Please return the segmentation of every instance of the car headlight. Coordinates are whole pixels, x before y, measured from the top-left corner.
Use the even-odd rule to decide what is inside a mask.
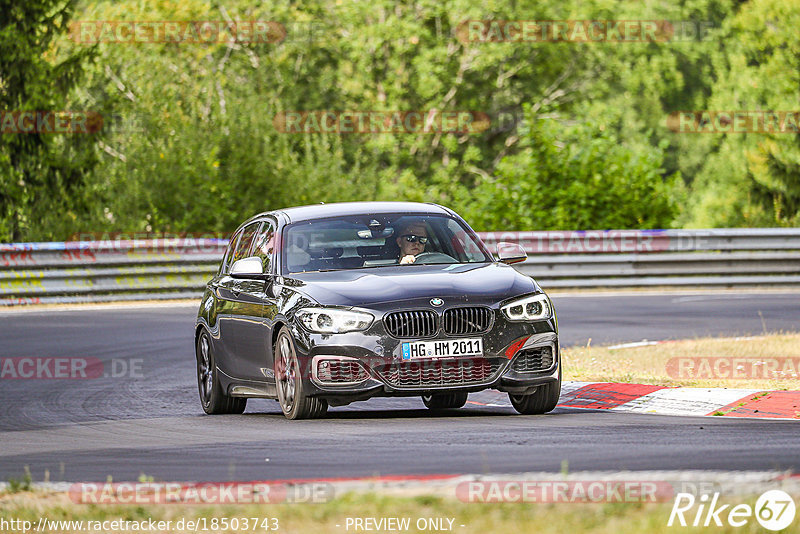
[[[340,333],[363,330],[369,327],[372,323],[374,318],[371,314],[364,312],[337,309],[333,308],[303,308],[298,311],[296,315],[307,330],[319,333]]]
[[[552,307],[547,296],[543,294],[539,294],[519,299],[505,305],[501,308],[507,318],[511,321],[533,321],[547,319],[551,317],[552,313]]]

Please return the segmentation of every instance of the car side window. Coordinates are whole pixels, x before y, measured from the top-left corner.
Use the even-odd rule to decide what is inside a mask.
[[[255,222],[243,228],[244,229],[234,251],[231,263],[250,256],[250,252],[252,248],[253,242],[261,223],[259,222]]]
[[[230,238],[220,269],[219,273],[227,273],[232,262],[232,258],[234,249],[235,249],[239,239],[241,237],[242,231],[240,230]]]
[[[261,229],[255,241],[255,247],[252,254],[262,259],[263,273],[271,273],[275,240],[275,229],[274,224],[270,221],[266,221]]]

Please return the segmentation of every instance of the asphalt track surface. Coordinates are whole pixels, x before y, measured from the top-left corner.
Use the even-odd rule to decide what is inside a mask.
[[[127,307],[58,311],[0,312],[0,357],[82,356],[103,361],[106,374],[114,370],[125,377],[108,376],[89,380],[0,380],[0,481],[21,476],[26,465],[40,482],[48,471],[50,481],[135,480],[143,473],[158,480],[191,481],[297,479],[409,474],[557,472],[565,459],[571,470],[800,470],[800,429],[797,422],[643,415],[560,408],[544,416],[518,416],[498,392],[473,393],[466,408],[434,417],[417,398],[372,400],[332,409],[327,419],[314,421],[286,421],[275,401],[250,400],[245,415],[205,417],[200,408],[195,379],[192,333],[195,306],[175,306],[147,309]],[[563,345],[599,344],[723,335],[747,335],[779,331],[800,331],[800,292],[720,293],[555,296]]]

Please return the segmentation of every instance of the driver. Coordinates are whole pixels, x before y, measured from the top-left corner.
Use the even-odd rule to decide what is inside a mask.
[[[400,249],[399,264],[408,264],[416,262],[416,256],[425,251],[425,247],[428,241],[428,235],[426,227],[423,223],[417,222],[412,222],[403,228],[396,240]]]

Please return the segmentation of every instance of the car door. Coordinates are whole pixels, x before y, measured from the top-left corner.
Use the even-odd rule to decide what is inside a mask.
[[[272,386],[274,378],[272,361],[271,336],[272,327],[277,311],[277,302],[272,293],[272,280],[239,280],[239,293],[238,298],[240,310],[239,319],[241,323],[236,340],[237,354],[246,367],[244,378],[266,382]],[[276,225],[271,219],[266,219],[254,240],[253,248],[248,254],[261,258],[263,273],[275,274],[274,266]]]
[[[209,325],[215,333],[211,340],[216,358],[217,366],[227,374],[231,375],[231,361],[235,358],[234,337],[229,331],[231,314],[235,303],[231,289],[233,279],[228,276],[233,256],[243,232],[243,228],[239,228],[229,240],[229,244],[217,275],[210,281],[209,286],[215,297],[215,312],[213,318],[213,324]]]
[[[247,364],[242,358],[239,339],[248,329],[248,321],[253,320],[253,314],[260,322],[260,312],[257,305],[254,310],[252,304],[246,296],[242,297],[244,290],[249,284],[257,281],[245,280],[232,278],[229,274],[232,265],[238,260],[249,256],[254,241],[262,222],[256,221],[245,226],[238,234],[237,241],[230,256],[226,261],[217,283],[218,312],[218,321],[220,336],[220,347],[225,356],[222,362],[218,362],[218,366],[229,376],[241,379],[251,377]]]

